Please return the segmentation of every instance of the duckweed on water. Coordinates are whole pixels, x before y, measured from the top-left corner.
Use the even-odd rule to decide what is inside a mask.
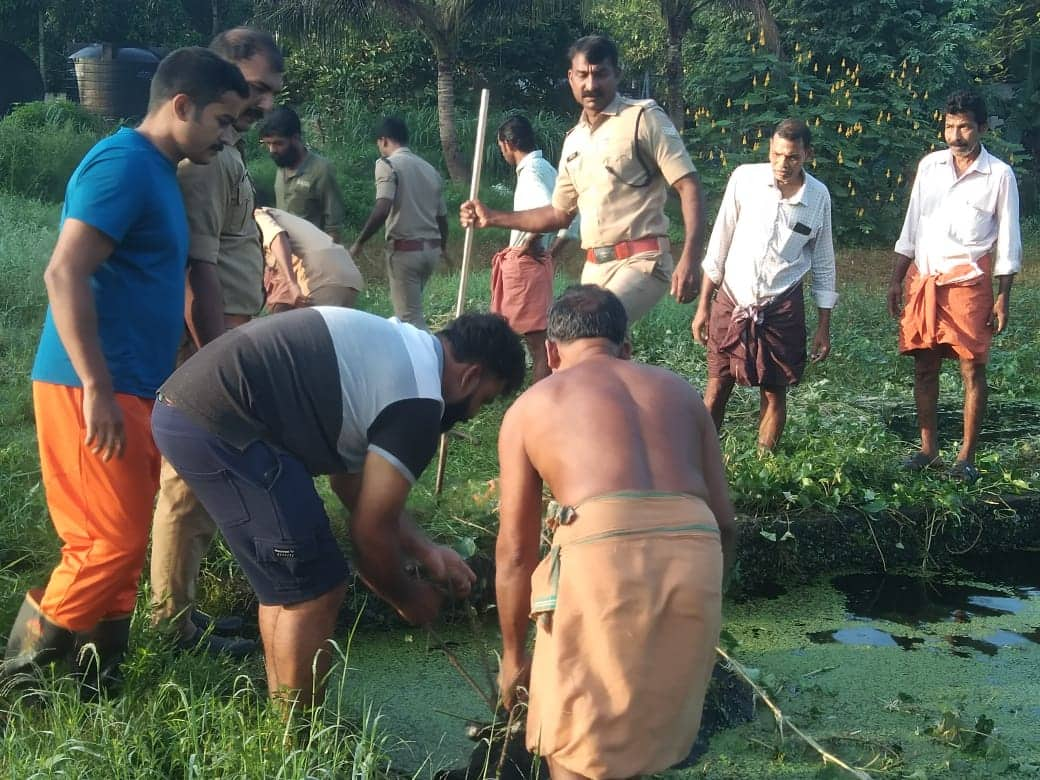
[[[1031,766],[1040,765],[1040,753],[1035,736],[1040,727],[1040,646],[1027,639],[1014,640],[1040,623],[1040,597],[1007,590],[1002,608],[956,620],[959,600],[922,619],[909,602],[903,622],[853,613],[880,578],[840,577],[841,584],[857,583],[858,593],[849,594],[828,582],[791,589],[773,598],[726,604],[726,629],[737,642],[735,656],[755,670],[786,715],[842,758],[867,768],[875,777],[976,779],[1033,777]],[[445,766],[462,766],[472,746],[464,737],[465,718],[486,718],[487,708],[421,632],[394,631],[355,638],[351,656],[356,688],[347,694],[382,707],[383,727],[406,740],[389,751],[399,768],[426,774]],[[742,780],[753,778],[818,778],[822,769],[818,756],[789,736],[780,744],[772,716],[763,707],[752,723],[715,735],[703,760],[694,767],[666,773],[673,777]],[[478,639],[468,627],[454,628],[446,638],[454,652],[478,680],[482,674],[479,655],[497,648],[497,630],[488,625]],[[994,722],[993,732],[975,756],[935,736],[937,724],[955,721],[972,726],[982,715]],[[813,642],[810,635],[838,633],[845,639],[899,637],[907,642]],[[1001,646],[992,656],[978,649],[983,642]],[[1005,594],[998,584],[975,588]]]

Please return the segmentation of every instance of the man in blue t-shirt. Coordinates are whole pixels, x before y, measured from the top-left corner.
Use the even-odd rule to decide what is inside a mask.
[[[92,147],[69,180],[58,240],[44,275],[50,304],[32,373],[34,402],[43,483],[52,520],[63,545],[61,558],[46,587],[28,592],[9,637],[0,679],[69,657],[87,692],[95,692],[115,675],[126,646],[139,575],[145,558],[151,511],[158,480],[159,458],[150,434],[150,412],[156,390],[172,370],[183,322],[184,278],[188,239],[186,217],[176,177],[176,163],[185,158],[202,164],[212,160],[225,143],[250,91],[239,69],[206,50],[195,47],[177,50],[162,61],[152,81],[148,114],[137,129],[124,128]],[[79,653],[90,642],[97,650]]]

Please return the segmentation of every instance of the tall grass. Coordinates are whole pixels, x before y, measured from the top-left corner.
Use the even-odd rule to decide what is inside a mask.
[[[61,101],[50,103],[31,103],[18,107],[0,122],[0,190],[25,197],[56,201],[62,200],[66,184],[72,172],[89,149],[108,129],[104,123],[75,104]]]
[[[357,710],[346,709],[347,689],[353,682],[347,650],[337,646],[327,702],[309,714],[294,713],[286,720],[279,709],[269,703],[254,662],[244,672],[230,663],[181,657],[173,665],[167,650],[145,636],[135,637],[140,642],[125,667],[128,682],[121,696],[96,703],[82,703],[72,679],[51,676],[43,686],[14,697],[0,711],[6,726],[0,740],[0,772],[5,778],[53,777],[151,779],[190,778],[228,778],[258,780],[327,777],[379,778],[388,774],[393,737],[382,729],[380,714],[364,703]]]

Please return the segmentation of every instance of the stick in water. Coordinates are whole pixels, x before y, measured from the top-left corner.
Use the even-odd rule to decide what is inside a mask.
[[[720,648],[716,647],[717,654],[726,661],[730,669],[748,684],[771,711],[778,725],[782,739],[784,726],[788,728],[819,754],[825,764],[832,764],[844,770],[860,780],[872,780],[871,775],[860,769],[851,766],[825,749],[811,736],[805,733],[796,727],[770,698],[764,689],[753,680],[741,664]]]
[[[470,201],[478,198],[484,151],[484,147],[490,91],[485,88],[481,92],[474,156],[469,196]],[[459,288],[454,316],[458,318],[463,312],[475,229],[472,225],[466,228],[459,284]],[[442,491],[447,457],[447,435],[441,435],[435,484],[435,494],[439,495]]]

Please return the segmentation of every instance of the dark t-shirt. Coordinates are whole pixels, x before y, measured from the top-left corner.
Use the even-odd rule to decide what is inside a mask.
[[[235,447],[244,448],[256,440],[264,440],[298,457],[312,474],[361,471],[366,453],[372,450],[391,462],[410,482],[414,482],[436,452],[443,404],[441,393],[443,354],[439,339],[412,326],[354,310],[337,307],[314,307],[263,318],[232,330],[212,342],[183,364],[159,390],[162,398]]]

